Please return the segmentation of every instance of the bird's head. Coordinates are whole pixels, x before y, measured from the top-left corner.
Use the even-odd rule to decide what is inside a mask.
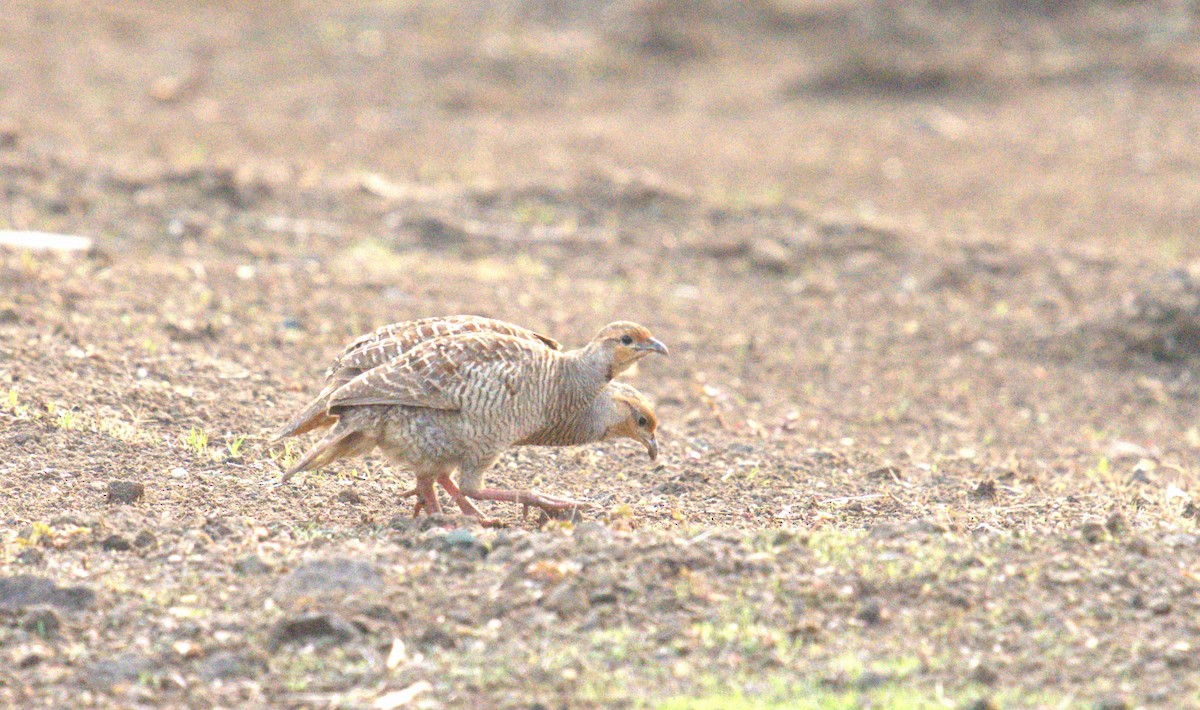
[[[651,461],[656,460],[658,453],[658,447],[656,436],[658,421],[650,402],[640,391],[619,381],[608,384],[607,394],[612,402],[612,409],[605,434],[606,439],[626,437],[644,444]]]
[[[618,321],[603,327],[592,340],[592,345],[611,353],[612,363],[610,378],[617,375],[648,354],[653,353],[668,355],[668,349],[663,343],[652,336],[648,329],[636,323],[625,321]]]

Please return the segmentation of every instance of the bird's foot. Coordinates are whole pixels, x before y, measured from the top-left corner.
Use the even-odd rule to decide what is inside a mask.
[[[554,512],[566,512],[597,507],[590,502],[545,494],[534,490],[530,490],[525,493],[536,496],[536,500],[530,503],[549,513]]]
[[[499,519],[486,517],[461,490],[448,474],[442,474],[437,480],[457,504],[465,515],[476,518],[485,527],[503,527],[503,523]]]
[[[483,489],[466,493],[470,498],[518,503],[523,506],[523,510],[527,513],[530,507],[537,507],[553,517],[556,514],[594,507],[591,503],[544,494],[534,490]]]
[[[429,514],[441,513],[442,509],[433,486],[434,480],[418,480],[416,486],[399,494],[401,499],[414,496],[417,498],[412,513],[413,518],[417,518],[421,511],[426,510]]]

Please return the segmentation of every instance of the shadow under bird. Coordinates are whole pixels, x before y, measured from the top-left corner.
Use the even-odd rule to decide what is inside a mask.
[[[653,459],[657,455],[656,418],[647,399],[630,386],[610,380],[649,353],[667,354],[667,348],[642,326],[627,321],[608,324],[585,347],[563,353],[555,341],[514,325],[474,316],[452,316],[390,325],[357,339],[337,356],[326,374],[326,385],[316,399],[276,435],[275,439],[329,426],[329,431],[283,478],[379,447],[391,461],[413,469],[418,484],[404,495],[417,495],[416,511],[440,512],[434,482],[441,484],[465,513],[483,518],[471,499],[515,502],[553,512],[582,507],[585,503],[531,491],[484,488],[483,475],[507,446],[516,445],[573,445],[625,436],[642,442]],[[450,476],[457,469],[458,484]]]

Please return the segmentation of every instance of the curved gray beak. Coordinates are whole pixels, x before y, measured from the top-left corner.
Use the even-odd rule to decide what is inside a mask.
[[[654,338],[648,340],[636,343],[632,348],[640,351],[656,352],[665,356],[669,356],[669,350],[662,342]]]
[[[658,445],[655,436],[650,436],[643,441],[650,459],[652,461],[656,460],[658,453]]]

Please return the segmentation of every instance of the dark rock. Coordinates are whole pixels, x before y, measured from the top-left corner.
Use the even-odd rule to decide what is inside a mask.
[[[997,487],[994,480],[989,479],[980,482],[972,492],[972,496],[977,499],[984,500],[992,500],[996,498],[997,494]]]
[[[383,588],[383,577],[373,565],[362,561],[340,558],[331,558],[307,563],[287,574],[278,582],[273,592],[273,598],[292,601],[321,597],[342,597],[363,590],[377,590]]]
[[[60,619],[52,609],[46,608],[32,609],[21,619],[21,627],[26,631],[43,638],[49,638],[56,635],[61,626]]]
[[[126,481],[113,481],[108,484],[107,493],[107,502],[111,504],[130,504],[142,498],[144,494],[144,486],[142,483]]]
[[[487,546],[482,543],[470,529],[462,528],[456,528],[434,538],[434,540],[443,550],[461,552],[476,555],[481,558],[485,557],[488,552]]]
[[[215,518],[207,518],[205,523],[202,527],[203,532],[207,535],[214,541],[219,540],[232,535],[233,531],[223,518],[217,517]]]
[[[44,553],[40,550],[36,548],[26,548],[17,553],[16,557],[17,561],[23,564],[30,565],[40,564],[44,559]]]
[[[750,263],[755,267],[778,274],[785,274],[791,269],[794,259],[794,254],[788,246],[768,237],[760,237],[749,240],[748,251]]]
[[[403,610],[399,616],[388,604],[377,603],[368,605],[361,611],[364,618],[392,623],[400,621],[401,617],[408,618],[408,610]]]
[[[998,681],[999,677],[998,673],[988,665],[984,663],[979,663],[972,668],[970,674],[971,679],[981,684],[990,686],[994,684]]]
[[[265,563],[256,555],[249,555],[238,560],[233,563],[233,569],[237,574],[244,575],[255,575],[268,573],[272,568]]]
[[[1083,523],[1080,528],[1080,532],[1083,539],[1090,544],[1094,544],[1099,542],[1104,539],[1106,532],[1105,526],[1098,522],[1092,521]]]
[[[173,341],[184,343],[206,340],[215,340],[223,330],[222,325],[212,321],[199,322],[190,318],[182,318],[177,320],[164,322],[162,328]]]
[[[267,670],[267,666],[263,658],[255,654],[230,651],[219,651],[210,655],[198,663],[197,670],[201,677],[209,681],[217,679],[225,680],[254,677],[263,673]]]
[[[541,602],[543,607],[555,612],[562,618],[567,618],[586,611],[589,606],[589,599],[583,590],[576,583],[564,582],[558,585],[544,597]]]
[[[427,246],[436,248],[465,243],[471,238],[468,232],[460,225],[452,223],[448,220],[429,215],[420,215],[405,225],[410,230],[415,233],[419,240]]]
[[[156,670],[156,666],[151,659],[133,654],[122,654],[110,658],[97,661],[86,667],[82,672],[82,679],[85,685],[98,690],[107,690],[113,686],[124,683],[133,683]]]
[[[882,608],[878,601],[873,599],[869,599],[864,601],[856,613],[854,617],[868,625],[874,625],[880,623],[884,620],[884,613]]]
[[[900,480],[902,476],[901,469],[894,465],[886,465],[872,470],[866,474],[868,479],[882,481],[891,481]]]
[[[137,535],[133,541],[133,546],[137,548],[147,548],[153,546],[156,542],[156,537],[150,531],[144,530]]]
[[[589,603],[593,605],[613,604],[617,602],[619,598],[618,592],[615,587],[610,586],[604,588],[595,590],[589,594],[588,599]]]
[[[61,528],[72,527],[89,528],[94,527],[93,523],[72,515],[61,515],[53,518],[50,522],[50,526],[54,528]]]
[[[1126,546],[1130,551],[1149,558],[1153,552],[1151,546],[1148,541],[1140,537],[1136,537],[1128,541]]]
[[[1200,356],[1200,281],[1191,269],[1176,269],[1155,275],[1135,297],[1124,305],[1124,319],[1114,324],[1114,332],[1130,351],[1146,354],[1160,361],[1183,361]]]
[[[73,611],[82,610],[92,605],[95,600],[95,593],[90,589],[82,586],[72,587],[58,587],[52,580],[32,575],[18,575],[0,579],[0,609],[17,609],[42,604],[46,604]]]
[[[0,149],[12,149],[18,146],[21,133],[16,125],[5,122],[0,124]]]
[[[327,614],[312,614],[280,621],[275,627],[271,635],[271,643],[272,651],[287,643],[307,643],[325,639],[335,643],[344,643],[360,636],[359,629],[349,622],[339,617]]]
[[[112,534],[103,540],[101,544],[102,549],[109,551],[127,551],[133,549],[133,545],[125,538],[116,534]]]
[[[895,675],[891,673],[879,672],[866,669],[854,684],[861,690],[868,690],[880,687],[895,680]]]
[[[417,638],[417,642],[421,645],[427,647],[437,647],[447,649],[453,649],[457,644],[457,639],[440,627],[430,626]]]

